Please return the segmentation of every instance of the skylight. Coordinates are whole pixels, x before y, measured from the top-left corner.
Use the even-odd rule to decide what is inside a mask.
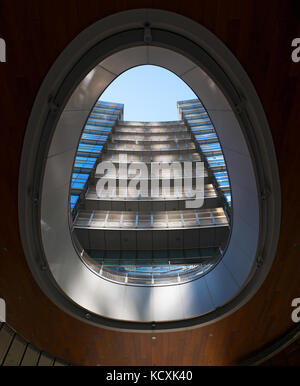
[[[102,94],[100,100],[105,101],[117,102],[124,104],[124,120],[129,121],[172,121],[178,119],[178,113],[176,103],[179,100],[193,99],[197,97],[190,88],[176,75],[170,71],[158,66],[147,65],[138,66],[126,71],[117,78]]]

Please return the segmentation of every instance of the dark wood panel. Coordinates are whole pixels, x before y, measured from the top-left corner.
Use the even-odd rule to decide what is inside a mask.
[[[0,63],[1,149],[0,153],[2,205],[2,220],[0,224],[0,295],[7,301],[7,322],[29,341],[53,355],[75,364],[144,365],[181,365],[232,364],[276,338],[292,326],[291,317],[291,299],[300,296],[299,280],[300,260],[299,209],[299,180],[297,171],[300,159],[299,145],[300,135],[299,82],[300,64],[295,64],[290,60],[292,39],[300,35],[299,14],[299,2],[293,1],[190,1],[125,1],[73,0],[31,1],[3,0],[0,4],[0,34],[7,42],[7,63]],[[282,229],[276,258],[270,274],[259,291],[248,304],[227,318],[211,325],[189,331],[157,334],[157,339],[152,339],[150,334],[114,332],[87,325],[63,313],[44,296],[33,279],[27,266],[18,233],[17,186],[20,157],[25,128],[36,93],[49,68],[58,55],[77,34],[92,23],[105,16],[123,10],[139,7],[160,8],[180,13],[201,23],[217,35],[235,54],[254,83],[269,120],[279,164],[282,190]]]
[[[300,341],[295,341],[297,342],[294,342],[285,349],[273,357],[263,363],[263,366],[299,366],[300,362]]]

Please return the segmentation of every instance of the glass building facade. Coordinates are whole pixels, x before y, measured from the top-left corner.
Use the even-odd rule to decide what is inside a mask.
[[[96,165],[97,161],[113,127],[118,119],[122,119],[123,113],[123,105],[115,103],[103,102],[98,101],[94,107],[83,130],[77,152],[73,168],[70,197],[70,207],[73,214],[75,214],[78,201],[81,195],[83,198],[88,186],[88,181],[90,176]]]
[[[213,183],[219,194],[225,198],[226,202],[226,213],[230,216],[231,198],[231,192],[229,179],[221,147],[216,132],[207,112],[202,104],[197,98],[193,100],[183,101],[177,102],[178,109],[180,118],[184,120],[191,131],[202,159],[205,163],[207,168],[211,173],[213,177]]]
[[[177,102],[180,120],[169,122],[130,122],[122,120],[123,105],[98,101],[93,110],[84,129],[74,164],[71,187],[70,204],[73,218],[72,231],[82,259],[99,275],[107,279],[126,284],[147,285],[173,284],[194,279],[206,273],[219,261],[227,244],[230,230],[230,186],[221,147],[212,124],[201,102],[197,100]],[[201,176],[204,182],[202,207],[193,209],[188,208],[186,202],[195,192],[199,172],[195,165],[200,161],[204,163],[204,170]],[[112,175],[106,169],[98,173],[97,164],[104,161],[110,162],[115,171]],[[169,164],[173,162],[182,168],[153,169],[153,164]],[[139,171],[130,168],[130,163],[142,163],[146,169],[146,177]],[[182,183],[185,178],[190,180],[190,190],[180,191],[178,182]],[[187,177],[183,166],[189,162],[193,166]],[[103,177],[107,183],[99,188],[98,183]],[[158,182],[155,192],[151,183],[154,178]],[[123,166],[124,159],[128,163],[125,170]],[[133,177],[139,180],[132,185]]]

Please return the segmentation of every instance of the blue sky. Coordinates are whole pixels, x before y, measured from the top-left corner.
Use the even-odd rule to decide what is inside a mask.
[[[197,98],[193,92],[181,79],[171,72],[158,66],[146,65],[142,65],[131,69],[125,72],[113,81],[100,97],[100,100],[120,103],[124,103],[124,120],[141,121],[167,121],[178,120],[176,102],[180,100],[191,99]]]

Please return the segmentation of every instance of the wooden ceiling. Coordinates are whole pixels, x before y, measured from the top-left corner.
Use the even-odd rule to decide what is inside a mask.
[[[295,324],[291,320],[291,300],[300,296],[299,276],[300,272],[300,207],[299,202],[300,124],[300,65],[291,61],[291,41],[300,34],[300,3],[296,1],[239,1],[193,0],[186,2],[176,0],[166,1],[127,1],[71,0],[33,1],[3,0],[0,4],[0,37],[5,39],[7,47],[7,63],[0,63],[0,90],[1,122],[0,141],[2,213],[0,236],[0,294],[7,302],[7,323],[26,339],[41,349],[70,363],[85,365],[222,365],[235,364],[281,335]],[[200,23],[217,35],[229,48],[244,67],[255,86],[266,113],[272,133],[279,165],[282,193],[282,221],[280,238],[277,253],[272,269],[258,293],[242,308],[227,318],[208,326],[187,331],[155,334],[158,339],[152,340],[152,334],[116,332],[91,326],[74,319],[60,310],[43,294],[34,280],[27,265],[19,237],[17,198],[19,165],[24,133],[34,99],[44,77],[57,56],[76,35],[95,21],[116,12],[135,8],[159,8],[179,13]]]

